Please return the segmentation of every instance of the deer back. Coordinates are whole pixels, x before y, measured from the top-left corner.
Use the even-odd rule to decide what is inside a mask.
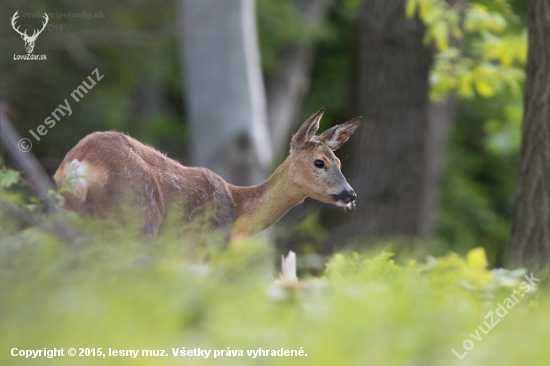
[[[130,137],[118,132],[98,132],[89,135],[82,140],[68,153],[54,177],[57,185],[66,202],[66,208],[78,213],[107,218],[112,217],[126,225],[133,225],[140,228],[144,234],[157,233],[161,226],[174,229],[188,225],[197,228],[218,228],[226,226],[236,219],[236,209],[227,185],[223,179],[208,169],[185,167],[156,150]]]

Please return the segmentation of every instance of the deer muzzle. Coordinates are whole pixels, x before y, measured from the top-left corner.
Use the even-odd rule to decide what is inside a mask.
[[[332,195],[333,199],[338,203],[343,203],[341,204],[347,205],[355,201],[355,200],[357,196],[353,189],[350,186],[348,189],[344,189],[343,191],[338,194]]]

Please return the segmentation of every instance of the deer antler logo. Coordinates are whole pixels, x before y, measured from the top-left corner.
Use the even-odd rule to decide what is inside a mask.
[[[45,12],[44,15],[45,21],[40,31],[34,30],[32,36],[28,36],[26,33],[27,29],[23,32],[19,31],[19,25],[16,29],[16,19],[19,17],[18,12],[20,11],[16,11],[11,20],[11,24],[14,30],[19,34],[20,34],[25,43],[26,52],[31,54],[34,48],[35,42],[40,33],[44,30],[47,24],[49,19],[47,14]]]

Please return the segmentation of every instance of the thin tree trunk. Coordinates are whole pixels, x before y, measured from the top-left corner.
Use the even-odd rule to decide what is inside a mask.
[[[425,240],[430,239],[434,233],[439,206],[440,187],[444,169],[445,158],[447,150],[451,125],[456,112],[457,104],[457,98],[456,94],[453,90],[441,101],[430,101],[428,109],[428,127],[425,151],[425,174],[423,186],[422,201],[419,214],[419,219],[418,238]],[[460,27],[463,31],[463,24],[466,7],[468,0],[446,0],[449,5],[458,8],[460,16]],[[452,36],[449,38],[449,47],[460,48],[460,40]]]
[[[48,192],[55,189],[54,185],[34,156],[30,150],[32,145],[29,139],[21,139],[17,132],[13,127],[7,115],[9,110],[8,106],[0,101],[0,146],[7,151],[19,169],[25,173],[29,182],[31,187],[43,203],[48,211],[53,212],[58,211]]]
[[[442,101],[435,102],[435,101],[430,102],[428,109],[428,126],[425,150],[425,174],[424,178],[421,204],[419,209],[418,238],[425,240],[430,239],[433,235],[435,227],[439,203],[439,195],[449,137],[450,129],[456,109],[457,99],[455,94],[451,93]]]
[[[187,102],[192,134],[192,158],[196,165],[208,167],[233,184],[244,185],[256,184],[265,179],[271,166],[272,155],[271,142],[267,124],[265,94],[261,70],[256,28],[255,5],[254,0],[180,0],[178,12],[180,27],[179,32]]]
[[[29,184],[43,203],[47,212],[51,213],[51,224],[45,225],[45,219],[41,222],[34,217],[27,211],[22,210],[6,202],[0,201],[0,210],[4,212],[15,220],[26,226],[34,226],[43,225],[49,231],[53,232],[69,244],[73,244],[78,236],[78,232],[60,213],[49,194],[50,190],[54,191],[54,186],[51,180],[46,174],[32,153],[25,149],[30,149],[30,141],[22,145],[20,137],[17,132],[13,127],[8,117],[9,108],[4,103],[0,102],[0,146],[6,150],[20,170],[25,174]]]
[[[135,126],[139,126],[143,127],[145,121],[159,113],[163,110],[163,92],[161,83],[159,81],[151,79],[142,79],[137,84],[130,95],[130,109],[129,114],[131,123]]]
[[[278,154],[288,150],[289,138],[293,127],[298,125],[297,117],[304,97],[309,88],[310,76],[314,58],[315,44],[302,45],[288,44],[281,52],[279,71],[269,78],[266,83],[268,100],[268,117],[274,153]],[[313,32],[327,16],[331,3],[326,0],[298,0],[296,4],[300,11],[305,32]]]
[[[356,210],[345,215],[337,215],[332,221],[339,225],[331,231],[331,236],[342,241],[370,241],[397,236],[415,237],[420,235],[421,210],[426,172],[426,143],[429,127],[428,109],[429,73],[432,57],[430,49],[422,44],[425,28],[419,20],[405,18],[404,0],[372,0],[364,2],[359,21],[358,109],[365,121],[350,140],[351,146],[347,151],[350,156],[348,160],[343,159],[343,168],[358,196]]]
[[[517,191],[513,212],[512,227],[510,243],[510,256],[509,261],[514,265],[529,265],[531,269],[539,268],[546,264],[550,263],[550,0],[531,0],[529,4],[528,29],[529,39],[529,45],[525,91],[525,105],[522,132],[522,144]]]

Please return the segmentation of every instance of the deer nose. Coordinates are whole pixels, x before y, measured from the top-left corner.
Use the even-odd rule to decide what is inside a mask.
[[[357,196],[355,192],[351,189],[345,189],[340,193],[332,196],[336,202],[340,201],[347,204],[352,202],[355,201],[355,200]]]

